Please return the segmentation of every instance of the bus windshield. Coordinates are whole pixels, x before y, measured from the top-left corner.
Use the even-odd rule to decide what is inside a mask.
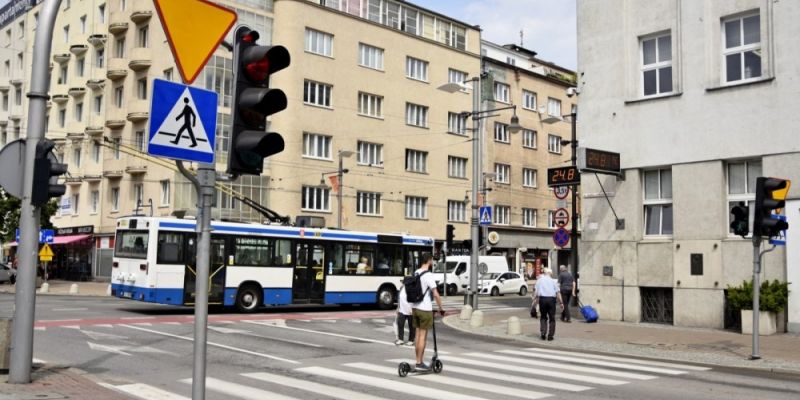
[[[118,257],[145,259],[147,258],[148,236],[149,236],[148,231],[139,231],[130,230],[126,231],[118,231],[116,236],[115,251],[115,256]]]

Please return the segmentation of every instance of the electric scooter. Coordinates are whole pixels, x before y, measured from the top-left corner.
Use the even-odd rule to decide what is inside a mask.
[[[398,366],[398,375],[401,377],[406,377],[409,373],[422,374],[427,374],[432,372],[437,374],[442,372],[443,367],[443,363],[438,357],[438,352],[435,325],[435,315],[432,326],[434,353],[431,359],[431,369],[427,370],[419,370],[417,369],[407,362],[401,362]]]

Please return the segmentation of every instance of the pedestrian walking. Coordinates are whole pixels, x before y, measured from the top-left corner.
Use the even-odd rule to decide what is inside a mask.
[[[572,274],[570,273],[565,265],[560,265],[560,272],[558,278],[558,283],[563,303],[563,307],[560,320],[567,323],[571,323],[571,315],[569,309],[570,302],[572,297],[576,296],[576,281]]]
[[[421,257],[421,265],[413,274],[419,277],[419,281],[421,285],[421,289],[424,294],[422,300],[412,304],[412,319],[413,325],[416,330],[415,343],[416,369],[424,371],[430,370],[430,366],[423,362],[426,345],[427,333],[433,326],[433,312],[432,297],[436,302],[440,313],[444,316],[444,312],[440,296],[437,289],[437,284],[433,275],[429,273],[432,265],[432,255],[429,253],[423,253]]]
[[[540,335],[541,339],[550,341],[554,340],[555,329],[556,325],[555,319],[556,305],[556,300],[560,304],[563,310],[564,305],[561,296],[557,282],[551,277],[552,271],[548,268],[544,268],[543,272],[538,278],[535,287],[535,298],[534,302],[539,304],[540,324]]]
[[[397,338],[395,342],[396,345],[402,345],[404,344],[409,346],[414,345],[416,331],[412,322],[412,309],[410,304],[408,303],[405,288],[402,286],[398,295],[398,306],[396,320],[396,334]],[[407,322],[409,330],[408,335],[408,340],[404,343],[403,336]]]

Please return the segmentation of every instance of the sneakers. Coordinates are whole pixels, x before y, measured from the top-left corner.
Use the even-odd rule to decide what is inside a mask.
[[[400,339],[396,339],[398,340],[395,340],[394,344],[397,346],[403,345],[405,343]]]
[[[415,344],[414,341],[406,341],[404,344],[407,346],[412,346],[412,348]]]
[[[415,369],[421,371],[426,371],[430,370],[430,366],[429,366],[423,362],[424,363],[420,363],[416,364]]]

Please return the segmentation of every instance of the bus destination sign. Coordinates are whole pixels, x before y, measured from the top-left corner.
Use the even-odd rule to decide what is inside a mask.
[[[580,185],[580,174],[577,166],[567,166],[565,167],[548,168],[547,181],[549,187],[565,186],[572,185]]]
[[[579,148],[578,150],[577,163],[580,170],[605,174],[617,175],[621,175],[620,158],[620,154],[616,153],[588,148]]]

